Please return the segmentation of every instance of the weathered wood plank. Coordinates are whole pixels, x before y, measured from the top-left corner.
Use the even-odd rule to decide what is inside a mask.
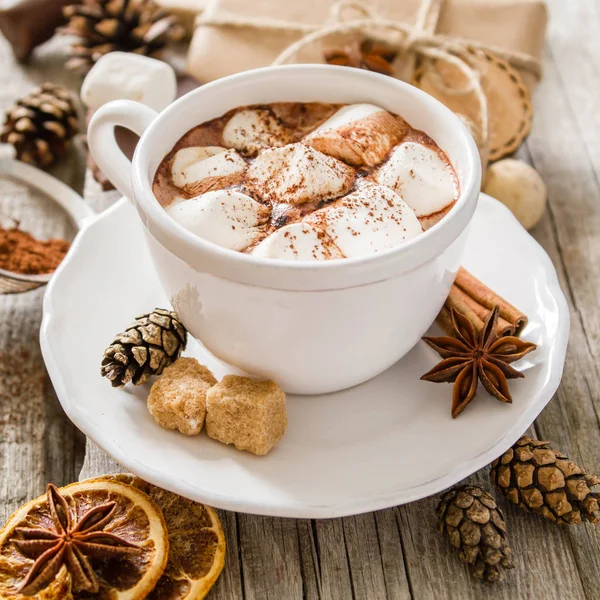
[[[316,600],[322,598],[320,569],[313,527],[313,522],[308,520],[299,520],[297,523],[300,556],[304,597],[307,600]]]
[[[354,596],[357,600],[384,600],[387,596],[381,555],[376,525],[375,517],[372,513],[343,518],[344,540],[352,581]]]
[[[406,600],[411,598],[411,591],[404,559],[404,551],[394,508],[374,513],[376,524],[385,583],[386,597],[390,600]]]
[[[227,549],[225,566],[218,580],[208,595],[209,600],[242,600],[244,596],[241,568],[239,540],[237,517],[236,513],[218,510],[218,513],[226,539]]]
[[[600,370],[597,365],[600,354],[600,316],[598,312],[600,297],[600,195],[599,174],[600,146],[598,105],[589,92],[600,88],[600,44],[589,23],[598,23],[598,6],[592,3],[578,3],[579,10],[570,10],[562,3],[553,0],[550,4],[555,19],[550,31],[546,76],[540,90],[545,100],[538,105],[536,116],[538,125],[527,142],[532,161],[549,186],[549,218],[534,233],[558,267],[561,284],[567,294],[571,311],[571,334],[564,374],[557,397],[538,419],[537,428],[540,437],[550,440],[590,472],[600,473]],[[600,570],[600,532],[590,525],[567,529],[567,534],[587,597],[594,598],[598,593],[598,574]],[[576,45],[570,32],[576,30],[580,33]]]
[[[303,588],[300,563],[298,536],[295,520],[255,516],[238,513],[239,538],[245,597],[249,600],[276,600],[283,598],[294,600],[303,598]]]
[[[19,295],[0,297],[0,521],[2,522],[23,502],[42,493],[48,480],[61,484],[74,480],[83,454],[83,437],[67,419],[61,409],[49,383],[38,344],[43,288]],[[0,185],[0,210],[3,216],[9,216],[21,220],[21,227],[42,238],[55,236],[72,238],[73,232],[64,213],[46,198],[13,181],[1,180]],[[2,110],[43,80],[60,81],[63,61],[59,45],[52,43],[39,53],[26,69],[15,64],[6,41],[2,38],[0,44],[0,106]],[[81,189],[83,166],[77,152],[73,153],[54,170],[56,175],[74,187]],[[73,76],[66,75],[72,85]],[[2,217],[3,224],[8,225]]]
[[[46,480],[63,484],[69,483],[77,480],[84,458],[86,437],[73,425],[64,412],[60,404],[47,374],[45,374],[44,383],[44,393],[46,404],[46,425],[44,441]]]
[[[321,584],[322,596],[324,600],[343,600],[354,597],[347,554],[344,540],[343,523],[341,519],[315,520],[315,534],[321,574]]]
[[[18,340],[17,330],[32,331],[39,322],[39,311],[36,306],[40,292],[30,292],[29,302],[16,302],[12,298],[0,297],[0,312],[5,316],[10,316],[13,327],[3,327],[0,331],[0,404],[2,412],[0,422],[0,519],[2,523],[24,501],[41,493],[45,486],[46,464],[44,453],[45,418],[44,369],[40,354],[29,343]]]
[[[549,3],[553,19],[549,31],[549,46],[548,67],[542,89],[545,93],[538,109],[538,119],[546,125],[545,129],[538,128],[536,135],[530,138],[529,145],[536,166],[543,172],[552,192],[558,242],[576,310],[580,312],[585,322],[584,334],[596,362],[595,371],[599,373],[598,362],[600,355],[600,313],[597,309],[600,302],[600,194],[598,184],[600,176],[600,103],[597,98],[600,87],[600,41],[597,34],[598,6],[593,2],[579,2],[567,5],[559,0],[553,0]]]
[[[93,442],[89,439],[86,439],[85,457],[83,463],[78,479],[82,480],[107,474],[114,474],[124,472],[123,468],[107,454]]]

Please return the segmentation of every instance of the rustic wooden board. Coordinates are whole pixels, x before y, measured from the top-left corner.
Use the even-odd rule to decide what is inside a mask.
[[[503,503],[509,525],[516,566],[501,586],[484,586],[474,581],[437,532],[433,512],[437,500],[432,498],[403,506],[349,518],[317,521],[274,519],[219,511],[228,541],[226,569],[208,597],[221,600],[256,599],[408,599],[533,598],[567,600],[600,598],[600,531],[590,525],[561,529]],[[570,304],[572,328],[563,381],[556,397],[538,419],[531,433],[552,441],[590,471],[600,472],[600,227],[600,36],[600,5],[594,2],[550,0],[551,21],[544,79],[536,93],[534,129],[518,156],[536,166],[549,187],[549,211],[532,233],[552,258]],[[17,297],[0,297],[0,495],[0,516],[5,516],[22,501],[41,492],[46,481],[64,482],[75,479],[83,454],[82,439],[61,412],[47,380],[37,345],[41,291]],[[0,101],[4,106],[41,78],[63,77],[57,45],[46,49],[26,72],[11,62],[0,74]],[[34,201],[27,192],[0,187],[2,210],[22,209],[38,235],[67,235],[66,223],[46,205],[42,213],[29,214]],[[118,465],[88,440],[80,478],[121,470]],[[88,176],[85,196],[97,210],[107,207],[118,195],[102,194]],[[82,174],[80,154],[63,166],[62,178],[73,183]],[[469,479],[489,488],[486,468]],[[0,39],[0,62],[6,58],[7,50]],[[76,80],[64,82],[76,88]]]
[[[83,456],[84,438],[65,416],[55,396],[45,370],[38,343],[43,288],[19,295],[0,296],[0,518],[2,522],[23,502],[43,492],[46,482],[51,480],[61,484],[76,479]],[[6,227],[12,223],[4,218],[8,216],[21,221],[21,227],[40,237],[72,237],[74,233],[62,210],[49,202],[47,198],[11,181],[0,179],[0,220]],[[0,39],[0,107],[4,108],[45,80],[54,81],[75,89],[77,81],[63,71],[60,44],[50,43],[39,55],[36,61],[25,69],[14,63],[5,39]],[[75,152],[53,172],[76,189],[82,190],[83,156],[80,150]]]

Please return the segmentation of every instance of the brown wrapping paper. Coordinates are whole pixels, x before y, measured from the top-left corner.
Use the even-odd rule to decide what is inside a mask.
[[[209,0],[155,0],[156,4],[176,16],[180,24],[184,27],[187,37],[191,37],[194,31],[194,23],[197,15],[201,13],[204,9]]]
[[[538,59],[542,59],[548,11],[543,0],[444,0],[436,32],[473,40],[512,51],[524,52]],[[268,30],[252,27],[207,26],[198,25],[194,33],[188,54],[187,71],[201,81],[205,82],[238,72],[268,65],[289,45],[300,38],[301,34]],[[230,14],[249,19],[268,19],[312,25],[329,23],[331,9],[336,0],[302,0],[298,2],[285,0],[209,0],[203,15]],[[383,18],[414,24],[421,0],[373,0],[365,3],[373,7]],[[317,45],[303,51],[299,62],[322,62],[322,47]],[[528,72],[520,72],[525,82],[531,89],[535,83],[535,76]]]

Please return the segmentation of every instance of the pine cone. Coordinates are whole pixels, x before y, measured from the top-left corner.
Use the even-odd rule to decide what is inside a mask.
[[[15,105],[7,111],[4,124],[0,136],[0,141],[14,145],[18,160],[38,166],[45,167],[52,165],[58,159],[66,154],[71,140],[79,130],[79,122],[76,109],[70,93],[65,89],[50,83],[45,83],[29,95],[17,101]]]
[[[585,520],[596,524],[600,522],[600,494],[591,491],[589,487],[600,484],[600,478],[587,474],[566,456],[550,447],[548,442],[536,440],[524,435],[515,445],[492,463],[490,475],[493,482],[510,501],[522,508],[542,515],[548,519],[559,524],[578,524]]]
[[[477,579],[484,579],[487,583],[502,580],[505,569],[512,569],[514,566],[511,560],[511,550],[508,542],[506,524],[502,511],[498,508],[494,499],[490,494],[476,486],[464,485],[448,491],[444,494],[437,508],[437,514],[440,532],[447,535],[452,546],[459,550],[461,560],[469,565],[472,575]]]
[[[117,335],[112,343],[104,352],[101,369],[101,375],[108,378],[111,382],[113,387],[121,387],[131,382],[135,385],[140,385],[146,382],[151,375],[161,375],[164,369],[180,357],[181,351],[185,349],[187,341],[187,332],[176,313],[162,309],[156,308],[153,312],[137,317],[134,323],[127,328],[124,332]]]
[[[72,45],[71,52],[72,56],[67,62],[66,67],[86,73],[101,56],[113,51],[132,52],[148,56],[155,56],[168,43],[181,40],[184,36],[184,30],[178,23],[176,17],[159,7],[151,0],[83,0],[82,4],[74,4],[65,7],[63,11],[68,24],[60,29],[60,33],[79,36],[80,41]]]

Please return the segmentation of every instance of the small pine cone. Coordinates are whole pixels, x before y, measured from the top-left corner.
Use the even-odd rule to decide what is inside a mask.
[[[131,52],[148,56],[155,56],[169,43],[182,40],[186,33],[175,17],[150,0],[83,0],[82,2],[67,6],[62,10],[68,23],[58,31],[63,34],[78,36],[79,40],[71,46],[71,57],[66,64],[67,68],[86,73],[100,57],[112,51]]]
[[[504,575],[504,570],[513,568],[505,520],[502,512],[497,506],[494,498],[480,487],[468,485],[463,485],[448,491],[443,495],[436,511],[441,535],[447,535],[452,546],[459,550],[460,559],[469,565],[472,575],[477,579],[482,579],[489,583],[502,580]]]
[[[71,140],[79,130],[79,119],[70,93],[65,89],[50,83],[44,83],[42,86],[20,100],[6,112],[4,124],[0,133],[0,141],[15,146],[17,159],[41,167],[48,167],[66,154]]]
[[[134,323],[127,328],[124,332],[117,335],[112,343],[104,352],[101,369],[101,375],[108,378],[111,382],[113,387],[121,387],[131,382],[135,385],[140,385],[146,382],[151,375],[161,375],[164,369],[175,361],[186,347],[187,339],[187,332],[176,313],[162,309],[157,308],[153,312],[137,317]]]
[[[600,494],[591,491],[589,486],[600,485],[600,478],[586,473],[565,455],[551,448],[548,442],[535,440],[527,436],[522,436],[515,445],[492,463],[490,475],[492,481],[510,501],[522,508],[537,513],[558,524],[577,524],[588,521],[596,524],[600,522]]]

